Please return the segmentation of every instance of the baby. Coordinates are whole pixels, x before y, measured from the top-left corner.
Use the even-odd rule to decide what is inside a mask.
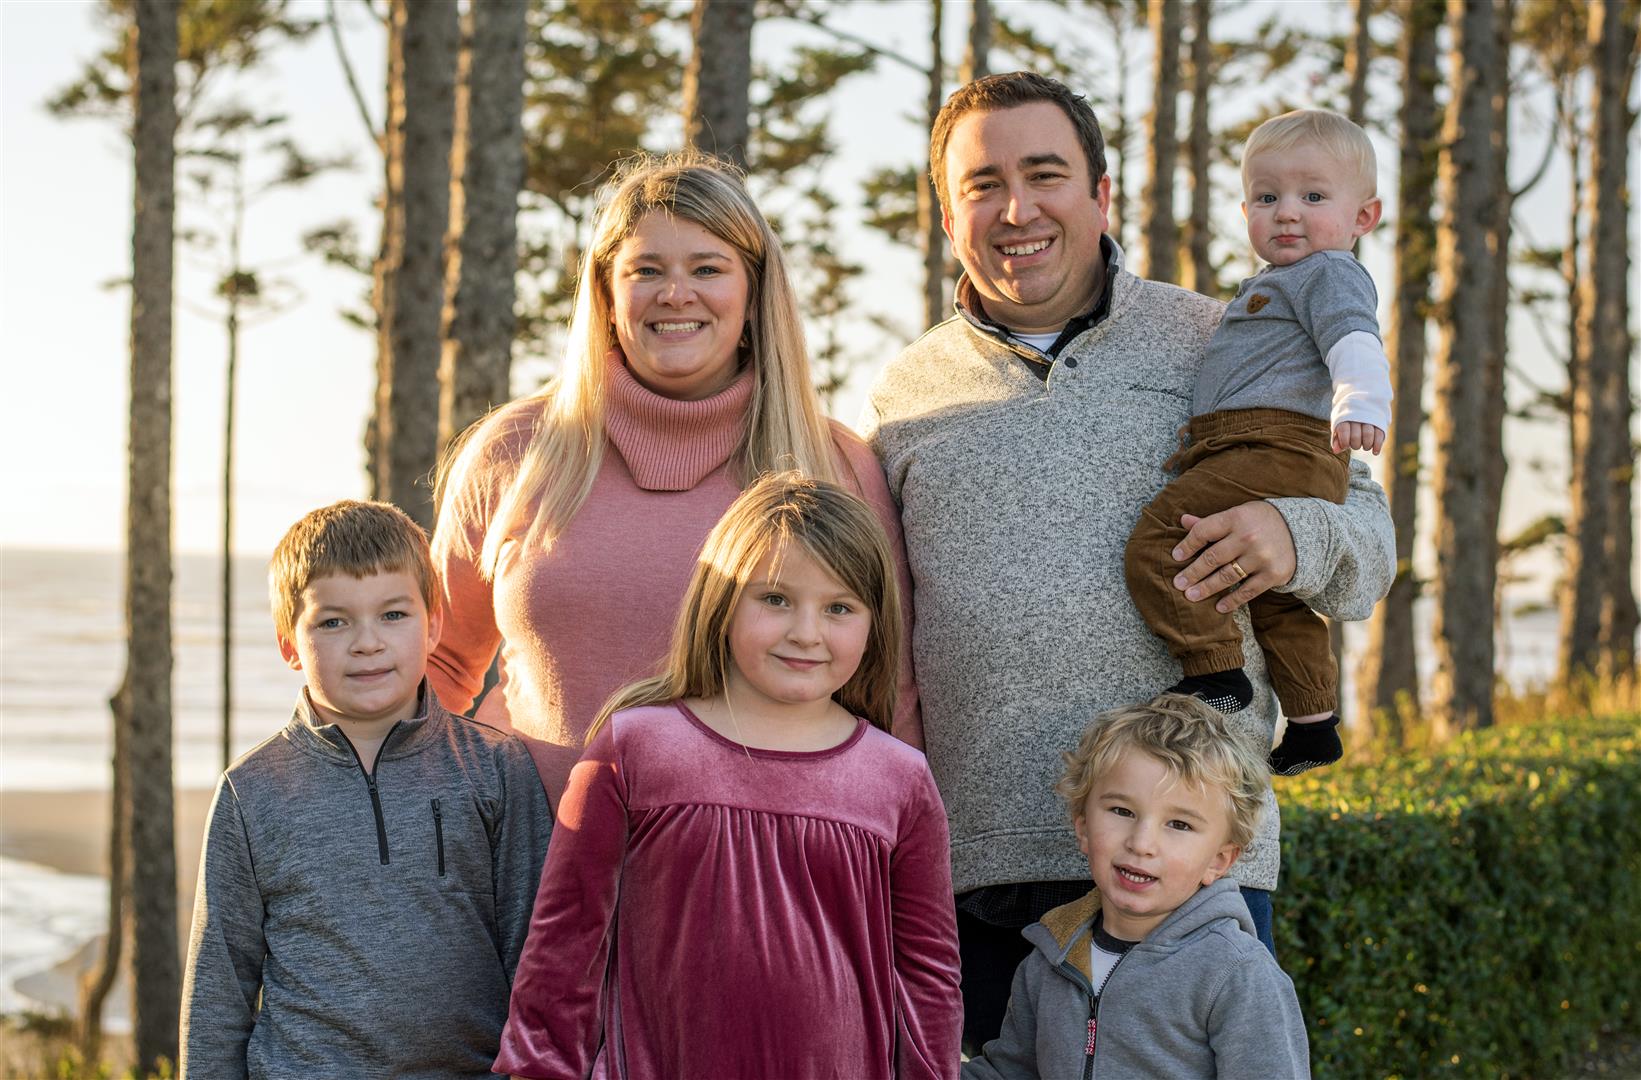
[[[1381,219],[1373,146],[1357,124],[1330,112],[1300,109],[1272,118],[1255,129],[1244,150],[1242,172],[1249,239],[1267,267],[1242,283],[1207,348],[1195,391],[1187,442],[1168,464],[1181,473],[1143,512],[1129,540],[1125,563],[1129,589],[1146,622],[1182,664],[1185,678],[1170,690],[1195,695],[1227,713],[1246,708],[1253,700],[1238,625],[1211,602],[1190,602],[1171,582],[1178,569],[1172,553],[1185,535],[1181,514],[1205,516],[1251,500],[1308,495],[1343,503],[1349,483],[1349,451],[1381,451],[1389,421],[1389,369],[1376,322],[1377,293],[1371,278],[1350,252],[1355,242]],[[1266,590],[1248,603],[1250,621],[1289,726],[1269,759],[1272,771],[1286,776],[1338,760],[1337,671],[1324,622],[1295,596]],[[1243,578],[1248,574],[1234,559],[1228,568]]]

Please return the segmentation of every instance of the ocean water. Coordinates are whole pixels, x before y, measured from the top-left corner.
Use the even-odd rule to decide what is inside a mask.
[[[106,790],[111,779],[111,716],[107,703],[124,669],[123,557],[114,553],[56,552],[9,549],[0,552],[0,786],[8,790]],[[178,787],[212,787],[221,769],[220,561],[206,555],[180,557],[174,587],[174,776]],[[284,665],[274,641],[262,559],[239,558],[235,562],[233,749],[236,756],[276,731],[287,720],[302,678]]]
[[[0,550],[0,788],[10,791],[107,790],[111,779],[111,714],[106,703],[124,669],[123,557],[115,553],[59,552]],[[108,886],[104,878],[72,874],[0,856],[0,1012],[47,1008],[73,995],[52,969],[105,930]],[[220,560],[204,556],[182,556],[174,584],[174,776],[178,787],[211,788],[221,770]],[[284,665],[274,642],[262,559],[235,559],[233,751],[237,755],[277,731],[287,720],[302,678]],[[124,990],[118,988],[105,1013],[109,1031],[128,1028]]]

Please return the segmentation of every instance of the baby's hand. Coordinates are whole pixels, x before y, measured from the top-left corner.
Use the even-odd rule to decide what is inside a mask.
[[[1369,450],[1376,455],[1380,454],[1386,437],[1385,431],[1373,425],[1360,422],[1345,421],[1339,424],[1334,430],[1332,440],[1332,448],[1336,453],[1346,450]]]

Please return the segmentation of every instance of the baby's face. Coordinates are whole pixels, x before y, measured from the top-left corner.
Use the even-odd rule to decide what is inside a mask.
[[[1352,166],[1319,146],[1302,143],[1287,149],[1262,153],[1249,164],[1243,209],[1252,246],[1261,259],[1275,266],[1288,266],[1318,251],[1349,251],[1356,240],[1378,224],[1381,204]]]

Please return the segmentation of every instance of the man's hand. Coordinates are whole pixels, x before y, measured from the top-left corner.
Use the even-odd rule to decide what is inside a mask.
[[[1361,422],[1345,421],[1335,427],[1332,437],[1332,449],[1336,453],[1346,450],[1369,450],[1375,455],[1380,455],[1386,436],[1385,431],[1373,425]]]
[[[1172,581],[1193,602],[1222,593],[1215,609],[1222,613],[1231,613],[1265,591],[1291,581],[1297,564],[1293,539],[1280,512],[1268,502],[1257,499],[1205,518],[1184,514],[1180,523],[1190,531],[1172,553],[1177,562],[1190,562]]]

